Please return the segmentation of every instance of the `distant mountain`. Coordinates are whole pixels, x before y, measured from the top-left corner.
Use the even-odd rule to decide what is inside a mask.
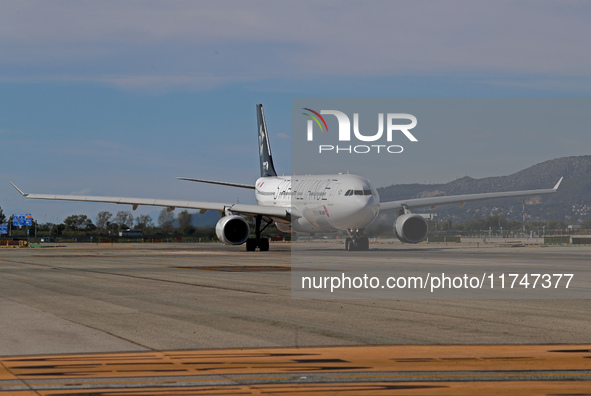
[[[526,199],[526,220],[561,220],[572,224],[579,220],[585,220],[591,217],[591,155],[558,158],[541,163],[510,175],[478,179],[464,177],[445,184],[402,184],[379,188],[380,200],[384,202],[398,199],[488,192],[550,188],[564,175],[564,179],[557,194],[534,197]],[[461,208],[456,205],[441,206],[433,210],[428,209],[415,211],[426,213],[437,213],[439,219],[449,218],[455,221],[461,221],[503,213],[509,220],[522,220],[522,199],[507,199],[470,203]]]

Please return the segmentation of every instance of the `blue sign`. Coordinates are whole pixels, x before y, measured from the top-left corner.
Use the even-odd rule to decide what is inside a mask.
[[[8,225],[6,224],[0,224],[0,235],[5,234],[9,233],[8,232]]]
[[[26,215],[13,215],[13,226],[19,226],[32,225],[32,218],[30,214]]]

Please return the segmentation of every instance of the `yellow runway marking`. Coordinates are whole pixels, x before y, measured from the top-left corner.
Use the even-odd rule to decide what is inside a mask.
[[[150,395],[173,394],[200,395],[206,394],[217,395],[241,393],[250,395],[277,394],[296,394],[319,395],[329,391],[350,394],[384,395],[388,394],[457,395],[506,393],[511,394],[591,394],[591,345],[483,345],[471,346],[427,345],[383,346],[280,348],[114,353],[0,357],[0,394],[27,395],[31,394],[48,395],[92,394],[97,395]]]
[[[477,395],[483,396],[504,395],[573,395],[581,396],[591,394],[591,390],[587,382],[578,382],[561,381],[552,383],[544,382],[529,382],[525,383],[499,382],[477,383],[455,382],[435,383],[431,382],[423,383],[368,383],[340,384],[256,385],[239,385],[173,388],[109,389],[57,390],[17,391],[10,394],[14,396],[64,396],[68,395],[89,396],[145,396],[180,395],[190,396],[211,395],[296,395],[316,396],[337,395],[367,396],[410,395],[472,396]]]
[[[0,358],[1,365],[0,378],[12,374],[21,378],[49,378],[57,376],[61,378],[75,378],[81,376],[127,376],[131,369],[137,374],[197,375],[201,374],[250,373],[278,373],[326,371],[447,371],[470,370],[591,370],[591,345],[566,345],[552,346],[530,345],[430,346],[411,345],[407,346],[370,346],[348,347],[240,349],[187,351],[56,355],[26,357],[10,357]]]

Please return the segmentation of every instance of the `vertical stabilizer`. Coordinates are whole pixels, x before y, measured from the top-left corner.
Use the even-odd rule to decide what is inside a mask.
[[[267,128],[264,115],[262,104],[257,104],[256,107],[257,112],[258,132],[259,151],[260,163],[260,176],[262,177],[277,176],[274,166],[271,153]]]

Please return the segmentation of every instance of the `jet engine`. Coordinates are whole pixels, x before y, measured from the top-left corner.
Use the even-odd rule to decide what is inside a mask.
[[[405,243],[420,243],[427,237],[428,231],[428,227],[427,223],[423,217],[417,214],[405,214],[397,217],[394,227],[394,233],[399,240]]]
[[[243,243],[248,239],[250,231],[249,225],[247,223],[242,217],[234,215],[229,215],[221,218],[216,225],[216,233],[219,241],[227,245],[239,245]]]

